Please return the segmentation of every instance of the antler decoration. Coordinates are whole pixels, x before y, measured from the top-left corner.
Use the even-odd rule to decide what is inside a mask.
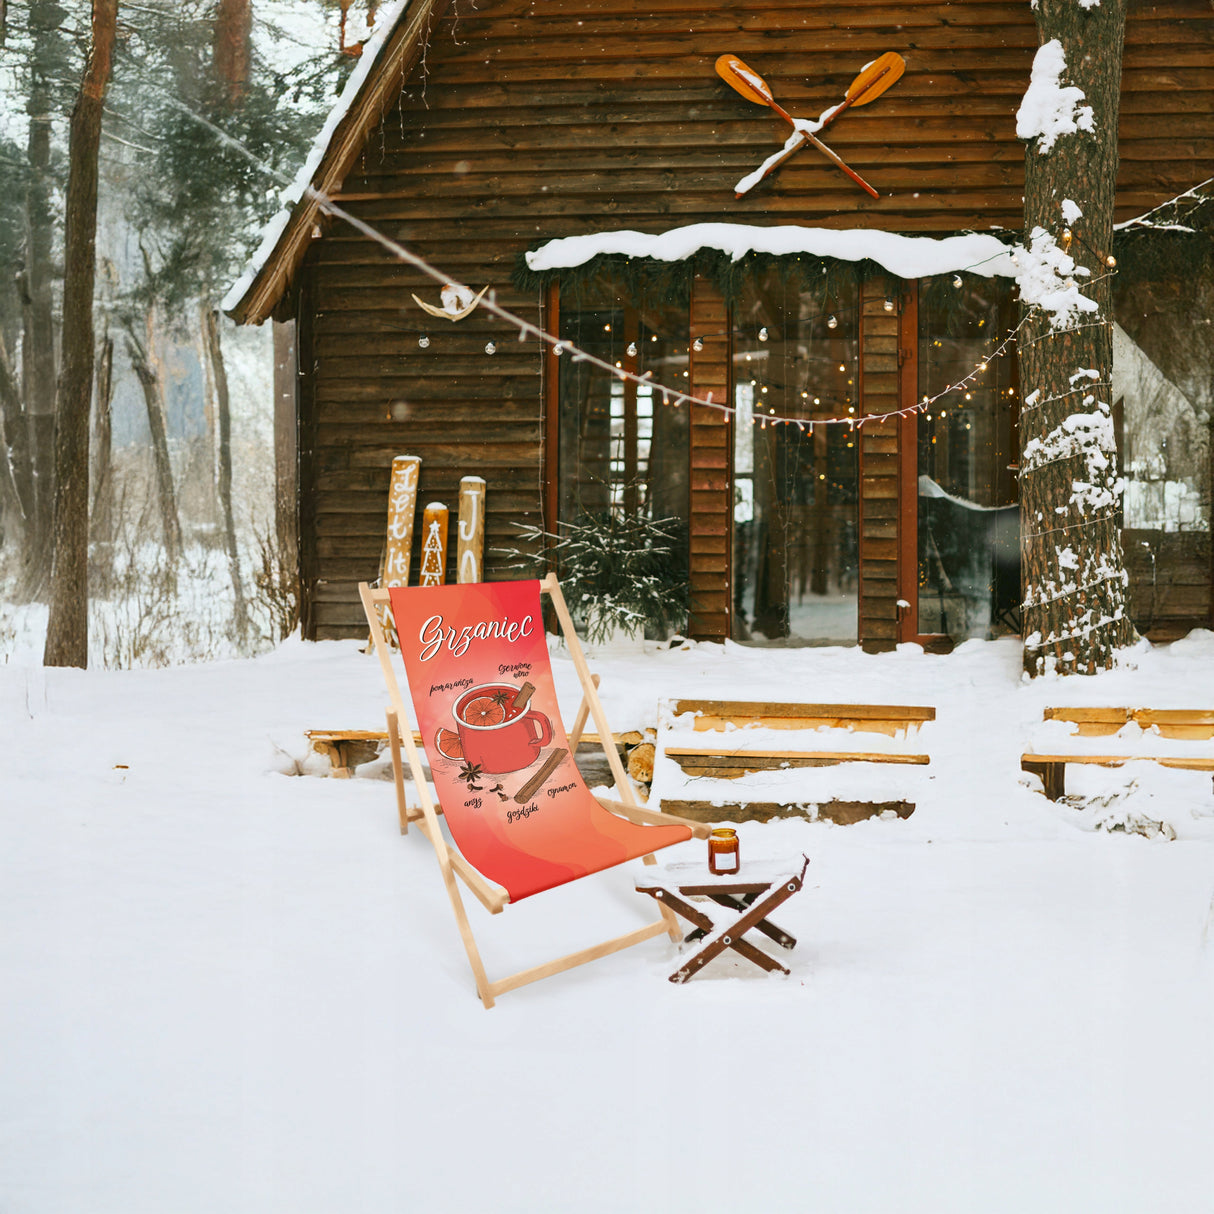
[[[448,283],[441,288],[442,307],[437,307],[422,300],[414,293],[412,297],[419,307],[432,316],[457,321],[469,315],[476,307],[489,289],[488,285],[474,296],[469,288]]]

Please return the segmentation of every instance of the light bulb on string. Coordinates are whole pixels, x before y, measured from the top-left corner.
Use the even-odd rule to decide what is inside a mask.
[[[765,343],[768,339],[768,331],[766,327],[761,327],[758,334],[758,340]]]
[[[963,280],[959,274],[955,274],[952,280],[952,284],[955,289],[960,289],[963,285]]]
[[[418,346],[423,349],[427,349],[430,344],[429,336],[423,335],[418,338]]]
[[[703,351],[703,341],[698,337],[693,340],[692,349],[697,352]]]
[[[887,312],[892,312],[895,308],[895,304],[892,298],[886,297],[883,302],[883,309]]]
[[[496,354],[496,345],[492,340],[486,343],[484,349],[486,354],[491,355]]]
[[[626,350],[627,355],[630,357],[636,357],[638,353],[638,348],[635,342],[630,342]]]
[[[827,318],[826,322],[828,329],[833,330],[838,327],[838,319],[834,314],[830,314]]]

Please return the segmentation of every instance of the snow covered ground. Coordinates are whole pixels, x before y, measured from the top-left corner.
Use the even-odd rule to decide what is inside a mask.
[[[744,866],[749,858],[811,856],[806,888],[776,918],[799,938],[787,979],[719,960],[685,987],[667,983],[677,952],[664,938],[503,997],[491,1012],[480,1008],[428,845],[398,832],[390,784],[296,777],[307,727],[378,727],[384,700],[376,663],[351,643],[287,644],[259,659],[151,671],[46,671],[19,658],[0,667],[0,832],[0,1210],[13,1214],[60,1212],[633,1211],[996,1212],[1207,1212],[1214,1209],[1214,808],[1209,776],[1150,767],[1068,772],[1068,786],[1104,798],[1098,810],[1049,805],[1017,766],[1047,703],[1209,706],[1214,677],[1214,634],[1198,633],[1168,648],[1140,647],[1129,665],[1097,678],[1021,682],[1016,642],[970,642],[948,657],[821,648],[769,651],[707,645],[595,663],[616,729],[655,723],[659,696],[929,703],[939,716],[919,737],[931,757],[912,818],[847,826],[791,821],[741,827]],[[653,909],[617,870],[489,915],[469,906],[491,974],[500,975],[649,920]],[[1092,828],[1131,812],[1172,825],[1176,841]],[[569,662],[556,658],[569,713],[576,704]]]

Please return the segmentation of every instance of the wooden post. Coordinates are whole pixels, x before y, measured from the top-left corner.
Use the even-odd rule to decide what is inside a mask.
[[[384,567],[380,583],[386,587],[402,587],[408,585],[411,558],[411,548],[421,459],[415,456],[404,455],[393,458],[389,493],[387,536]]]
[[[423,523],[422,559],[419,582],[420,586],[436,586],[445,584],[449,510],[445,504],[434,502],[424,508]]]
[[[476,476],[468,476],[461,479],[459,499],[457,537],[457,582],[461,584],[483,581],[483,549],[485,522],[485,504],[486,482],[484,478]]]

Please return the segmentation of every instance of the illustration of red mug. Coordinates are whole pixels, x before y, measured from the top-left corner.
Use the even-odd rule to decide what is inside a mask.
[[[540,749],[552,741],[550,718],[538,710],[513,707],[519,688],[510,684],[492,683],[471,688],[462,694],[454,705],[453,712],[464,761],[479,767],[486,774],[501,774],[520,770],[529,766],[539,758]]]

